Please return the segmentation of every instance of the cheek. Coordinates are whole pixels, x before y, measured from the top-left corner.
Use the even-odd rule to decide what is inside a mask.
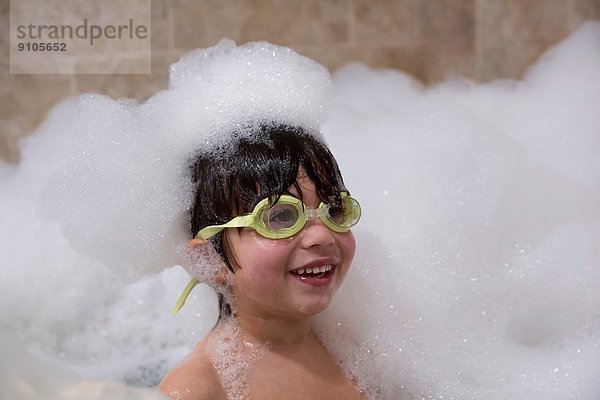
[[[260,237],[245,241],[241,241],[238,250],[238,257],[240,269],[234,274],[234,285],[237,295],[243,294],[243,298],[251,298],[258,302],[270,301],[274,300],[269,295],[276,295],[279,287],[281,288],[285,279],[286,269],[290,252],[283,244],[281,240],[275,241]]]
[[[239,264],[241,268],[259,275],[267,275],[275,272],[284,270],[291,251],[288,239],[273,240],[262,237],[252,230],[241,236],[241,240],[236,243],[236,252]]]
[[[348,266],[352,262],[355,252],[356,248],[356,244],[355,239],[351,231],[341,235],[341,236],[338,242],[338,246],[339,246],[343,256],[345,262]]]
[[[257,233],[253,230],[249,230],[245,236],[244,241],[246,247],[251,248],[253,252],[259,255],[261,254],[268,255],[276,255],[279,253],[285,252],[288,245],[289,239],[283,239],[275,240],[266,238]]]
[[[252,269],[254,264],[258,263],[259,265],[265,254],[270,254],[276,251],[276,243],[272,240],[267,239],[259,235],[253,230],[248,229],[238,230],[237,234],[229,232],[228,241],[230,252],[235,261],[236,266],[239,268],[248,268]]]

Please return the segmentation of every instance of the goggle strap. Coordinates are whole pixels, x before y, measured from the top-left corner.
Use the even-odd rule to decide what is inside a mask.
[[[172,311],[173,316],[177,314],[184,305],[189,295],[193,289],[199,282],[196,278],[192,278],[188,283],[181,294],[180,295]]]
[[[216,225],[208,226],[199,231],[196,237],[202,239],[207,239],[215,235],[221,231],[226,228],[243,227],[247,227],[252,225],[254,215],[244,215],[243,216],[239,216],[222,225]]]

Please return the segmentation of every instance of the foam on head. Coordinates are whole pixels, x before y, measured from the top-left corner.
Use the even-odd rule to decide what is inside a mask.
[[[120,276],[135,278],[179,263],[178,253],[189,237],[188,212],[192,195],[188,171],[190,157],[196,150],[217,147],[223,148],[233,132],[247,132],[260,123],[281,123],[300,127],[317,135],[326,116],[331,86],[328,72],[320,65],[288,49],[263,42],[236,46],[232,40],[223,40],[214,47],[185,54],[171,69],[169,89],[158,93],[142,104],[127,100],[115,100],[99,95],[84,95],[79,98],[77,117],[77,134],[68,159],[61,172],[52,179],[46,194],[45,213],[58,221],[65,235],[76,249],[116,270]]]
[[[207,130],[206,135],[226,133],[247,123],[260,123],[273,121],[294,126],[300,126],[310,131],[317,131],[326,119],[331,87],[328,72],[320,65],[288,48],[276,46],[266,42],[256,42],[237,47],[233,41],[225,39],[212,48],[193,51],[183,56],[180,61],[171,66],[170,89],[189,94],[187,101],[188,108],[180,109],[181,112],[193,118],[201,118],[202,124],[193,124]],[[203,101],[198,94],[202,97],[210,101]]]

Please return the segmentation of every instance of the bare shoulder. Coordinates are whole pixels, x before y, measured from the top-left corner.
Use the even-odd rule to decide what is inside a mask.
[[[159,386],[160,391],[169,397],[173,400],[182,400],[227,399],[226,393],[221,385],[219,377],[205,349],[204,344],[200,343],[196,348],[185,360],[166,375]]]

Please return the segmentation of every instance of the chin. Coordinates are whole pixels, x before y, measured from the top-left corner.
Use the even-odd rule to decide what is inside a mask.
[[[310,302],[305,302],[301,305],[299,307],[300,312],[304,315],[309,316],[313,316],[318,314],[326,310],[330,305],[332,300],[332,296],[324,296],[317,301]]]

